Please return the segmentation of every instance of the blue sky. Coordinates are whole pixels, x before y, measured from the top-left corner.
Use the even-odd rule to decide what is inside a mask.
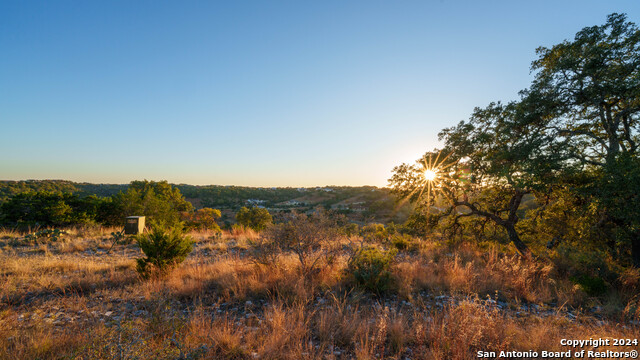
[[[206,1],[4,1],[0,5],[0,179],[63,179],[101,183],[125,183],[137,179],[168,180],[175,183],[263,186],[385,185],[395,165],[417,159],[421,154],[438,146],[437,132],[467,118],[475,106],[485,106],[491,101],[516,99],[518,91],[528,86],[532,77],[528,69],[538,46],[549,46],[570,38],[583,27],[604,24],[607,13],[626,12],[630,20],[640,24],[640,2],[634,1]]]

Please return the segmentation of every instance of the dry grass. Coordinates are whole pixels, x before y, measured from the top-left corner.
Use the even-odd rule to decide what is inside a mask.
[[[60,258],[45,255],[21,258],[0,257],[0,299],[5,303],[18,305],[27,297],[40,297],[49,295],[62,296],[66,294],[91,292],[97,289],[112,287],[121,287],[131,283],[136,280],[137,276],[133,270],[133,263],[127,259],[115,258],[104,261],[96,261],[92,259],[82,259]]]
[[[206,232],[193,233],[197,248],[186,261],[165,278],[142,281],[134,271],[134,259],[140,253],[135,244],[117,245],[112,253],[106,254],[111,229],[93,230],[84,237],[80,230],[61,243],[34,247],[4,245],[0,258],[0,359],[118,359],[133,358],[276,359],[468,359],[477,358],[476,351],[525,350],[567,351],[558,341],[562,338],[586,339],[593,337],[640,338],[640,329],[627,321],[639,318],[638,271],[630,270],[621,275],[619,292],[600,299],[589,298],[547,263],[527,263],[497,252],[485,252],[470,246],[452,249],[432,243],[423,243],[418,254],[402,253],[392,270],[395,281],[394,290],[383,296],[374,296],[353,288],[345,273],[348,254],[338,255],[331,264],[309,278],[302,276],[298,261],[292,254],[281,254],[276,266],[256,265],[245,256],[239,243],[249,241],[257,235],[248,231],[216,235]],[[611,303],[613,317],[601,320],[581,313],[580,306],[593,303]],[[556,304],[554,312],[517,314],[516,310],[522,303]],[[0,234],[1,241],[7,241],[24,235],[8,232]],[[508,307],[499,307],[493,298],[508,303]],[[435,301],[435,295],[446,294],[446,299]],[[565,309],[570,309],[576,315],[569,318]]]
[[[524,261],[514,255],[499,254],[495,251],[485,252],[464,247],[454,253],[449,249],[441,248],[432,248],[420,257],[407,258],[397,263],[394,271],[399,294],[406,298],[410,298],[412,293],[419,289],[437,293],[447,293],[491,295],[499,294],[501,299],[533,303],[559,303],[576,307],[584,304],[587,295],[577,287],[567,278],[558,277],[550,263]]]
[[[260,236],[259,233],[250,228],[242,226],[234,226],[231,231],[227,232],[223,232],[223,236],[238,239],[238,241],[242,240],[256,240]]]

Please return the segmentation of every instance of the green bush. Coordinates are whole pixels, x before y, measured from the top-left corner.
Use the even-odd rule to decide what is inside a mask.
[[[192,213],[191,212],[183,213],[182,216],[183,221],[185,221],[185,227],[188,229],[203,230],[207,230],[215,232],[221,232],[221,228],[215,221],[221,217],[221,211],[217,209],[207,208],[206,207],[196,211]]]
[[[139,246],[147,257],[137,259],[137,272],[144,278],[148,278],[153,275],[163,275],[183,261],[192,250],[193,246],[193,242],[190,237],[183,235],[179,228],[175,228],[171,231],[167,232],[157,227],[149,234],[138,235],[137,239]]]
[[[359,249],[350,259],[348,265],[348,271],[354,278],[358,286],[368,291],[379,293],[385,292],[391,283],[391,278],[390,267],[394,258],[397,253],[397,249],[393,249],[386,251],[382,251],[374,246],[368,246]]]
[[[272,223],[272,217],[267,209],[263,208],[253,207],[252,208],[242,207],[236,215],[236,220],[239,224],[243,226],[248,227],[256,231],[261,231],[265,229],[268,225]]]
[[[607,287],[606,283],[602,278],[590,276],[591,275],[582,274],[578,276],[574,276],[570,277],[570,280],[581,287],[588,295],[593,296],[598,296],[603,294],[607,291]]]
[[[359,234],[360,229],[357,223],[348,223],[341,227],[341,233],[345,235],[346,236],[354,236]]]
[[[392,234],[389,239],[391,244],[397,249],[401,251],[416,251],[418,248],[418,242],[411,236],[407,234]]]
[[[365,226],[361,229],[361,235],[365,240],[375,242],[381,242],[386,239],[389,235],[383,224],[372,223]]]

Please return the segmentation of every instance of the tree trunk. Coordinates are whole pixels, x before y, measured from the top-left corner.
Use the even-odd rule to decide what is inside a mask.
[[[507,223],[503,225],[507,231],[510,240],[514,245],[519,253],[523,258],[530,259],[532,258],[530,249],[528,247],[520,238],[515,228],[515,224]]]
[[[640,233],[636,232],[635,231],[632,235],[632,240],[631,238],[632,244],[632,258],[633,266],[636,268],[640,268]]]

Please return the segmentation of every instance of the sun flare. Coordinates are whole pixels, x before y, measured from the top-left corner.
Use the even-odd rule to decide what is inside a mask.
[[[425,180],[429,181],[433,181],[436,179],[437,175],[436,171],[435,171],[432,169],[428,169],[424,171],[424,174]]]
[[[426,154],[419,160],[414,168],[418,174],[414,189],[405,197],[408,199],[412,197],[416,197],[427,206],[427,212],[431,207],[435,205],[434,201],[439,193],[448,188],[448,183],[452,180],[450,167],[454,165],[455,162],[447,161],[451,153],[447,154],[444,157],[441,151]]]

